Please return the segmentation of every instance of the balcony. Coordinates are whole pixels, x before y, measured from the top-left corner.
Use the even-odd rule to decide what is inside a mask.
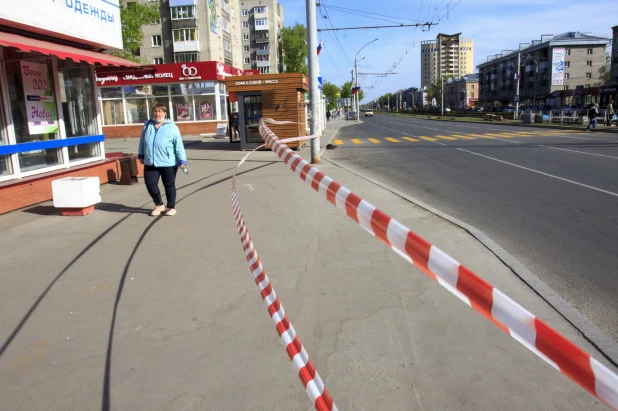
[[[224,57],[227,58],[231,59],[232,57],[232,52],[224,49]]]
[[[199,51],[199,42],[196,40],[192,41],[185,41],[173,42],[173,51],[176,52],[180,52]]]
[[[255,39],[255,43],[260,44],[264,43],[268,43],[269,41],[269,37],[256,36]]]
[[[271,63],[270,61],[255,61],[256,64],[258,68],[261,67],[269,67]]]
[[[171,20],[171,22],[172,30],[179,29],[193,28],[197,28],[197,20],[195,19],[180,19],[178,20]]]
[[[268,31],[269,29],[269,28],[268,24],[264,24],[260,25],[255,25],[254,27],[255,31]]]
[[[268,49],[257,49],[256,51],[256,55],[269,55],[270,50]]]

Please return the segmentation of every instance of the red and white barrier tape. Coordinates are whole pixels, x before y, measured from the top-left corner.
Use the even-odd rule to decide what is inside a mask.
[[[266,126],[265,121],[277,124],[275,120],[261,119],[259,127],[261,136],[274,153],[298,176],[341,212],[354,220],[363,228],[391,248],[404,259],[413,264],[469,306],[476,310],[527,348],[612,408],[618,411],[618,376],[606,367],[500,291],[489,284],[438,248],[432,245],[403,225],[321,172],[286,146],[284,142],[305,139],[309,137],[281,140]],[[248,236],[237,202],[234,174],[232,198],[239,231],[248,260],[263,297],[274,294]],[[280,334],[281,315],[273,316],[279,309],[279,303],[268,308]],[[285,338],[285,346],[294,340],[293,330],[292,335]],[[309,394],[318,410],[316,395]],[[334,410],[334,406],[325,388],[322,395],[327,395]],[[267,305],[279,301],[271,297]],[[244,162],[249,153],[239,164]],[[306,381],[301,376],[304,386]],[[298,370],[302,369],[295,363]],[[320,380],[316,371],[315,376]]]
[[[238,231],[248,264],[266,307],[289,357],[293,364],[304,387],[316,410],[321,411],[336,411],[337,408],[301,342],[270,282],[262,265],[245,224],[239,205],[236,188],[236,174],[239,168],[252,153],[265,145],[261,145],[243,157],[237,166],[232,177],[231,196],[234,215]],[[288,142],[308,139],[310,137],[298,137],[279,141],[280,142]]]

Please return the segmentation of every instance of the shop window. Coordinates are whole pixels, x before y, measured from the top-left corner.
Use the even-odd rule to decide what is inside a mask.
[[[34,58],[25,60],[25,55],[23,60],[7,60],[5,64],[8,87],[8,95],[10,99],[10,107],[16,139],[16,143],[23,143],[37,141],[55,140],[59,138],[58,131],[58,124],[55,101],[53,78],[50,65],[47,58]],[[26,95],[33,95],[37,97],[43,97],[50,100],[45,102],[39,101],[26,104]],[[24,84],[22,73],[25,69],[29,73],[36,72],[36,75],[28,75],[27,80]]]
[[[58,60],[59,81],[61,86],[61,102],[65,127],[66,137],[73,137],[91,135],[97,134],[97,130],[94,95],[94,85],[92,79],[92,69],[87,65],[83,63],[78,63],[68,60]]]
[[[121,99],[119,100],[102,100],[102,107],[103,123],[105,126],[112,125],[116,125],[125,124],[123,104]]]
[[[18,158],[21,172],[25,172],[57,165],[62,164],[62,153],[61,149],[48,149],[46,150],[36,150],[27,152],[19,153]]]
[[[100,143],[91,143],[87,144],[84,144],[68,147],[69,162],[79,161],[95,157],[100,157],[101,153],[100,149],[101,145]]]
[[[127,124],[139,124],[143,123],[151,117],[147,105],[147,94],[145,86],[124,86],[124,90],[126,106],[126,120]]]
[[[9,155],[2,155],[4,156],[0,156],[0,176],[8,175],[13,174],[11,160],[11,156]]]

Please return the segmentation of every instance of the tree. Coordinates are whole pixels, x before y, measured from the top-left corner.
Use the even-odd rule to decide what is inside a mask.
[[[351,88],[352,86],[351,81],[346,81],[341,87],[340,97],[343,98],[351,98]]]
[[[293,27],[285,27],[282,29],[281,40],[281,44],[285,69],[285,72],[301,72],[308,76],[308,67],[306,62],[307,56],[307,45],[305,42],[307,38],[307,34],[305,26],[297,22]]]
[[[328,82],[324,82],[322,87],[324,95],[331,101],[327,106],[327,110],[331,110],[335,109],[338,105],[338,100],[340,95],[340,91],[339,87],[333,84]]]
[[[160,17],[159,7],[158,2],[154,4],[144,4],[136,2],[127,3],[127,0],[122,0],[120,4],[120,13],[123,41],[123,49],[113,55],[137,62],[141,62],[139,56],[139,49],[143,41],[143,35],[142,26],[146,24],[151,24],[156,22]]]
[[[442,77],[438,77],[435,82],[429,85],[427,92],[427,101],[430,102],[435,98],[439,106],[442,96]],[[444,77],[444,84],[446,84],[449,79],[454,79],[454,75],[448,75]]]
[[[357,94],[358,94],[358,101],[361,102],[364,98],[364,94],[363,90],[359,90]]]

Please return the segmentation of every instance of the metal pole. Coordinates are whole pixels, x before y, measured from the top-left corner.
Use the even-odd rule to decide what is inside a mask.
[[[311,164],[320,164],[320,138],[318,130],[318,117],[319,91],[317,63],[317,30],[316,5],[315,0],[307,0],[306,3],[308,47],[309,90],[310,94],[310,108],[311,112],[310,131],[311,135],[316,137],[311,140]]]
[[[443,77],[441,75],[441,114],[443,117],[444,111],[444,106],[443,108],[444,98],[444,89],[443,85],[444,85],[443,81]]]
[[[518,116],[519,104],[520,84],[520,65],[521,53],[518,53],[517,58],[517,64],[516,71],[517,69],[516,92],[517,100],[514,115],[514,120],[516,120]]]
[[[355,100],[355,107],[354,105],[355,113],[355,121],[359,121],[358,110],[358,97],[357,93],[354,94]],[[355,81],[354,86],[358,87],[358,76],[357,63],[357,59],[355,56]]]

